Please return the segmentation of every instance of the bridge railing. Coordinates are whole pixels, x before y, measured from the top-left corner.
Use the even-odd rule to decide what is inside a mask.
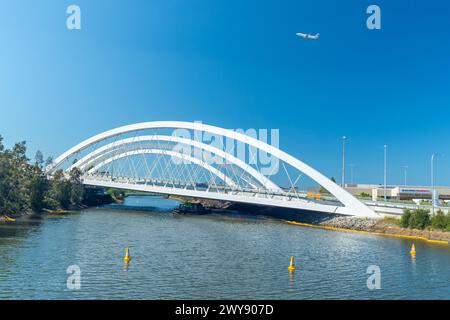
[[[126,177],[112,177],[109,175],[86,174],[82,177],[92,180],[123,183],[133,185],[145,185],[175,189],[191,190],[209,193],[240,195],[248,197],[264,198],[269,199],[275,199],[287,201],[300,201],[306,203],[327,204],[335,206],[343,206],[340,202],[324,199],[314,199],[307,197],[307,192],[294,192],[264,189],[236,188],[230,188],[229,186],[221,185],[217,185],[205,187],[200,187],[196,184],[183,181],[176,181],[160,179],[150,179]]]

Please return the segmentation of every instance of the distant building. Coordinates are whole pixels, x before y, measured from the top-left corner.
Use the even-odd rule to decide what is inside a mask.
[[[432,196],[432,189],[428,186],[395,186],[389,185],[386,189],[386,196],[388,199],[403,200],[431,200]],[[384,185],[358,184],[346,184],[345,189],[352,194],[356,196],[366,195],[370,197],[374,200],[381,198],[384,198]],[[450,201],[450,187],[440,187],[435,187],[436,194],[436,198],[439,197],[439,200]]]

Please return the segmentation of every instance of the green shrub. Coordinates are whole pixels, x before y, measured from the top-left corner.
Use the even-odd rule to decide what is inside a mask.
[[[445,213],[441,210],[438,210],[435,215],[431,218],[431,225],[433,229],[446,230],[449,225],[450,217],[450,216],[443,214]]]
[[[450,214],[445,214],[442,210],[438,210],[434,216],[431,216],[429,210],[419,209],[414,210],[404,209],[404,214],[400,217],[399,225],[404,228],[419,229],[423,230],[430,226],[436,230],[441,230],[450,231]]]
[[[411,215],[411,211],[408,209],[404,209],[404,212],[402,216],[401,217],[400,222],[400,226],[404,228],[408,228],[409,226],[409,222]]]
[[[410,217],[409,220],[409,228],[422,230],[429,226],[431,222],[430,223],[430,218],[429,211],[427,210],[421,209],[417,209],[412,212]]]
[[[363,192],[359,195],[362,197],[367,197],[365,198],[371,197],[371,195],[365,192]]]

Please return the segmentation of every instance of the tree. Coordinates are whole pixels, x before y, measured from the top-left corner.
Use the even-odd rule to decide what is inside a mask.
[[[49,156],[46,160],[45,162],[45,166],[48,166],[52,164],[53,162],[53,157]]]
[[[419,229],[423,230],[424,229],[430,225],[430,218],[429,211],[427,210],[422,209],[418,209],[414,211],[413,211],[409,220],[409,228],[415,229]]]
[[[446,216],[442,210],[438,210],[435,215],[431,218],[431,226],[435,229],[445,230],[447,228],[449,220],[450,220],[448,216]]]
[[[82,204],[84,196],[84,187],[81,180],[81,171],[78,169],[73,169],[68,176],[61,170],[56,171],[50,181],[43,168],[44,164],[44,157],[41,151],[37,151],[32,165],[26,155],[27,150],[25,141],[17,143],[10,149],[6,149],[3,144],[3,138],[0,134],[0,214],[7,214],[11,215],[24,213],[30,210],[36,212],[40,212],[45,208],[59,208],[68,209],[71,205],[79,207]],[[54,161],[50,156],[47,160],[46,165],[49,165]]]
[[[51,190],[51,194],[50,198],[56,201],[59,206],[64,209],[68,209],[71,203],[71,189],[70,182],[66,179],[63,170],[58,170],[54,173],[51,185],[52,185]]]
[[[82,204],[84,195],[84,187],[81,180],[81,176],[82,174],[80,170],[76,167],[74,167],[70,172],[69,183],[70,181],[71,192],[70,201],[73,206],[77,206],[78,207]]]
[[[400,222],[400,226],[404,228],[408,228],[409,226],[409,222],[411,215],[411,210],[407,209],[404,209],[404,212],[402,216],[401,217]]]
[[[26,183],[28,175],[28,167],[26,155],[26,146],[25,142],[17,143],[12,150],[5,149],[2,143],[3,137],[0,140],[0,213],[14,214],[26,211],[28,208],[28,194],[26,188]]]
[[[15,144],[12,150],[12,155],[14,159],[14,160],[18,161],[22,163],[26,163],[29,159],[26,156],[26,141],[22,141]]]
[[[48,190],[48,181],[45,175],[42,171],[40,167],[36,164],[34,168],[34,173],[30,179],[29,185],[30,203],[30,208],[35,212],[41,212],[45,206],[45,197]]]
[[[42,152],[39,150],[38,150],[35,155],[35,165],[39,167],[39,168],[43,168],[42,167],[44,163],[44,161],[43,157],[44,159]]]

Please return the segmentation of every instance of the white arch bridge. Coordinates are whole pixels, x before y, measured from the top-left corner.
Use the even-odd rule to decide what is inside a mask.
[[[364,217],[377,217],[377,214],[341,187],[310,166],[265,141],[241,132],[195,122],[165,121],[156,121],[129,125],[110,130],[89,138],[63,153],[47,167],[47,172],[51,175],[57,170],[68,172],[76,167],[82,172],[82,181],[86,185],[124,189],[162,194],[276,207]],[[310,199],[306,192],[300,191],[299,186],[304,179],[309,179],[329,192],[330,196],[320,199]]]

